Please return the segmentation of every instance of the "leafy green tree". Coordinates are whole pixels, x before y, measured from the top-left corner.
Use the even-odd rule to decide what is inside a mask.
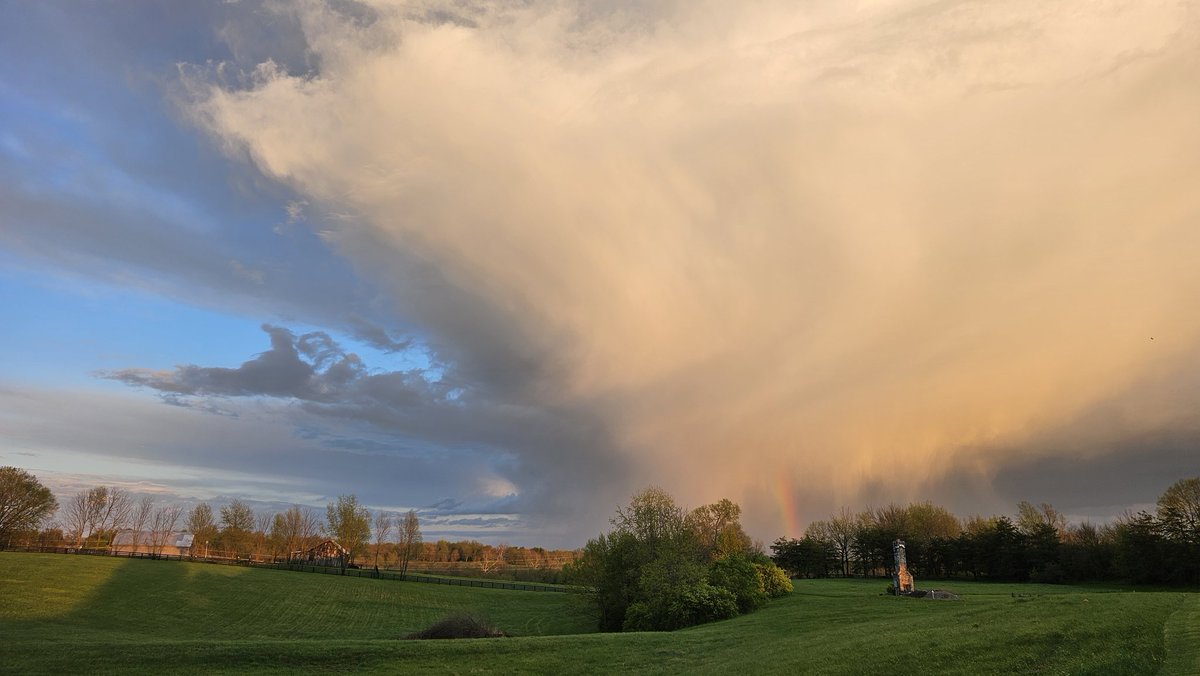
[[[628,608],[638,600],[639,592],[640,570],[648,561],[635,536],[627,531],[619,530],[588,540],[579,559],[564,566],[564,575],[588,595],[597,608],[599,627],[602,631],[620,631],[624,626]]]
[[[755,565],[745,555],[735,554],[711,562],[708,566],[707,577],[711,585],[729,590],[734,596],[739,612],[746,613],[753,611],[765,603],[767,598],[763,582]]]
[[[924,542],[928,542],[935,538],[955,538],[962,532],[962,526],[960,520],[945,508],[927,501],[908,505],[905,511],[905,527],[902,534],[906,540],[916,540]]]
[[[56,499],[50,490],[39,482],[37,478],[25,470],[10,466],[0,467],[0,544],[9,544],[17,534],[36,532],[53,514],[58,506]]]
[[[798,550],[796,546],[799,540],[793,538],[779,537],[771,546],[772,554],[771,558],[777,565],[793,576],[799,575],[799,571],[801,567],[798,554]]]
[[[1115,526],[1117,545],[1116,565],[1118,574],[1127,581],[1134,583],[1159,583],[1165,581],[1165,573],[1163,569],[1164,551],[1161,525],[1154,516],[1143,511],[1123,519]]]
[[[710,558],[718,558],[736,553],[749,553],[754,545],[750,538],[744,531],[740,523],[741,508],[726,498],[715,503],[699,507],[691,511],[685,519],[686,526],[691,529],[703,553]]]
[[[335,539],[349,552],[349,560],[343,562],[347,565],[353,564],[355,558],[364,553],[370,536],[370,513],[366,508],[360,505],[356,496],[352,494],[347,496],[339,496],[336,502],[327,504],[326,533]]]
[[[977,535],[977,556],[982,557],[982,567],[987,577],[998,580],[1025,580],[1028,576],[1028,568],[1026,558],[1025,538],[1008,517],[1002,516],[995,520],[991,527]]]
[[[654,559],[641,572],[638,598],[628,607],[622,629],[626,631],[669,631],[710,621],[729,618],[738,614],[737,598],[731,590],[712,584],[707,578],[705,568],[699,561],[664,558]]]
[[[1060,564],[1063,568],[1065,579],[1074,582],[1097,581],[1114,578],[1113,562],[1115,555],[1115,545],[1111,527],[1100,529],[1088,521],[1069,528],[1067,536],[1060,544]]]
[[[1029,577],[1032,581],[1047,583],[1059,583],[1064,582],[1062,568],[1060,564],[1059,531],[1050,523],[1043,522],[1032,526],[1031,530],[1023,533],[1026,552],[1026,562],[1029,572]]]
[[[771,547],[773,553],[772,558],[775,564],[797,577],[811,578],[828,577],[831,571],[839,567],[835,545],[831,542],[807,533],[803,539],[793,539],[779,538]]]
[[[671,630],[726,617],[755,608],[766,598],[764,583],[737,534],[741,529],[737,521],[741,508],[726,500],[686,514],[665,491],[652,487],[634,496],[627,507],[620,508],[612,521],[615,530],[588,541],[580,558],[566,568],[566,577],[586,591],[596,606],[602,630]],[[734,534],[724,542],[732,545],[725,549],[720,535]]]
[[[615,531],[587,542],[580,560],[572,566],[569,576],[585,589],[597,606],[601,629],[613,632],[625,628],[642,630],[675,628],[678,619],[687,616],[678,587],[698,583],[704,579],[704,567],[700,564],[702,552],[693,532],[685,522],[684,512],[664,490],[651,487],[634,496],[627,507],[619,508],[611,521]],[[632,608],[633,618],[629,623],[626,616]],[[671,614],[666,607],[672,603],[676,606]]]
[[[892,545],[893,541],[899,536],[897,532],[871,522],[864,519],[857,529],[854,539],[854,557],[862,575],[890,575],[894,564]]]
[[[678,540],[687,529],[682,509],[676,505],[673,498],[661,488],[651,487],[634,496],[628,506],[617,510],[617,515],[610,521],[617,530],[628,532],[639,542],[652,549],[663,543],[667,543]]]

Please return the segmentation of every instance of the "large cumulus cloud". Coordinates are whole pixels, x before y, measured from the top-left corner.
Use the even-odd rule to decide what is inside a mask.
[[[314,2],[282,9],[300,27],[310,51],[304,72],[266,61],[233,88],[189,71],[190,112],[223,146],[330,214],[321,236],[389,291],[396,308],[419,323],[453,372],[501,400],[567,413],[564,424],[603,429],[602,444],[555,448],[554,463],[632,462],[637,483],[660,482],[692,503],[724,495],[752,502],[777,484],[847,502],[867,487],[903,498],[952,475],[985,477],[1054,452],[1041,439],[1073,429],[1097,406],[1124,408],[1166,373],[1194,368],[1198,336],[1200,176],[1200,56],[1196,7],[1178,2],[854,3],[645,3],[604,9],[590,3],[380,3],[351,11]],[[584,491],[590,480],[563,472],[564,490]],[[1174,415],[1157,424],[1194,430],[1193,421]]]

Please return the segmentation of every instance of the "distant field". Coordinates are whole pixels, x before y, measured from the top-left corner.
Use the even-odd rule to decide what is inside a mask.
[[[930,673],[985,674],[1200,674],[1200,594],[1050,586],[965,583],[942,584],[964,596],[959,602],[900,599],[880,595],[885,581],[800,581],[794,593],[749,616],[668,634],[596,634],[580,600],[568,594],[480,589],[183,563],[76,556],[0,553],[0,674],[87,671],[209,673],[246,670],[285,673],[307,670],[443,673],[817,673],[821,674]],[[395,639],[462,609],[482,613],[515,638],[466,641],[400,641]]]

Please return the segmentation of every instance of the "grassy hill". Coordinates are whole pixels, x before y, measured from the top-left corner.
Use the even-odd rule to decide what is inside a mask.
[[[596,634],[580,600],[567,594],[453,587],[183,563],[74,556],[0,554],[0,673],[92,671],[211,673],[225,671],[295,672],[299,670],[446,673],[632,672],[643,673],[810,673],[1109,674],[1200,673],[1200,594],[1050,586],[959,583],[948,585],[964,597],[958,602],[899,599],[880,595],[884,581],[798,581],[795,593],[745,617],[668,634]],[[514,638],[466,641],[401,641],[395,639],[459,610],[482,613]]]

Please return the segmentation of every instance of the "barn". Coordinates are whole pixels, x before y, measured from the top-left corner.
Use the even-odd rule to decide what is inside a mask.
[[[349,560],[350,552],[334,540],[330,539],[324,541],[309,549],[289,553],[289,561],[294,562],[308,563],[314,565],[343,567]]]
[[[194,535],[190,533],[173,531],[169,532],[145,531],[135,531],[131,529],[125,529],[117,532],[112,542],[111,551],[115,553],[150,553],[175,556],[191,556]]]

